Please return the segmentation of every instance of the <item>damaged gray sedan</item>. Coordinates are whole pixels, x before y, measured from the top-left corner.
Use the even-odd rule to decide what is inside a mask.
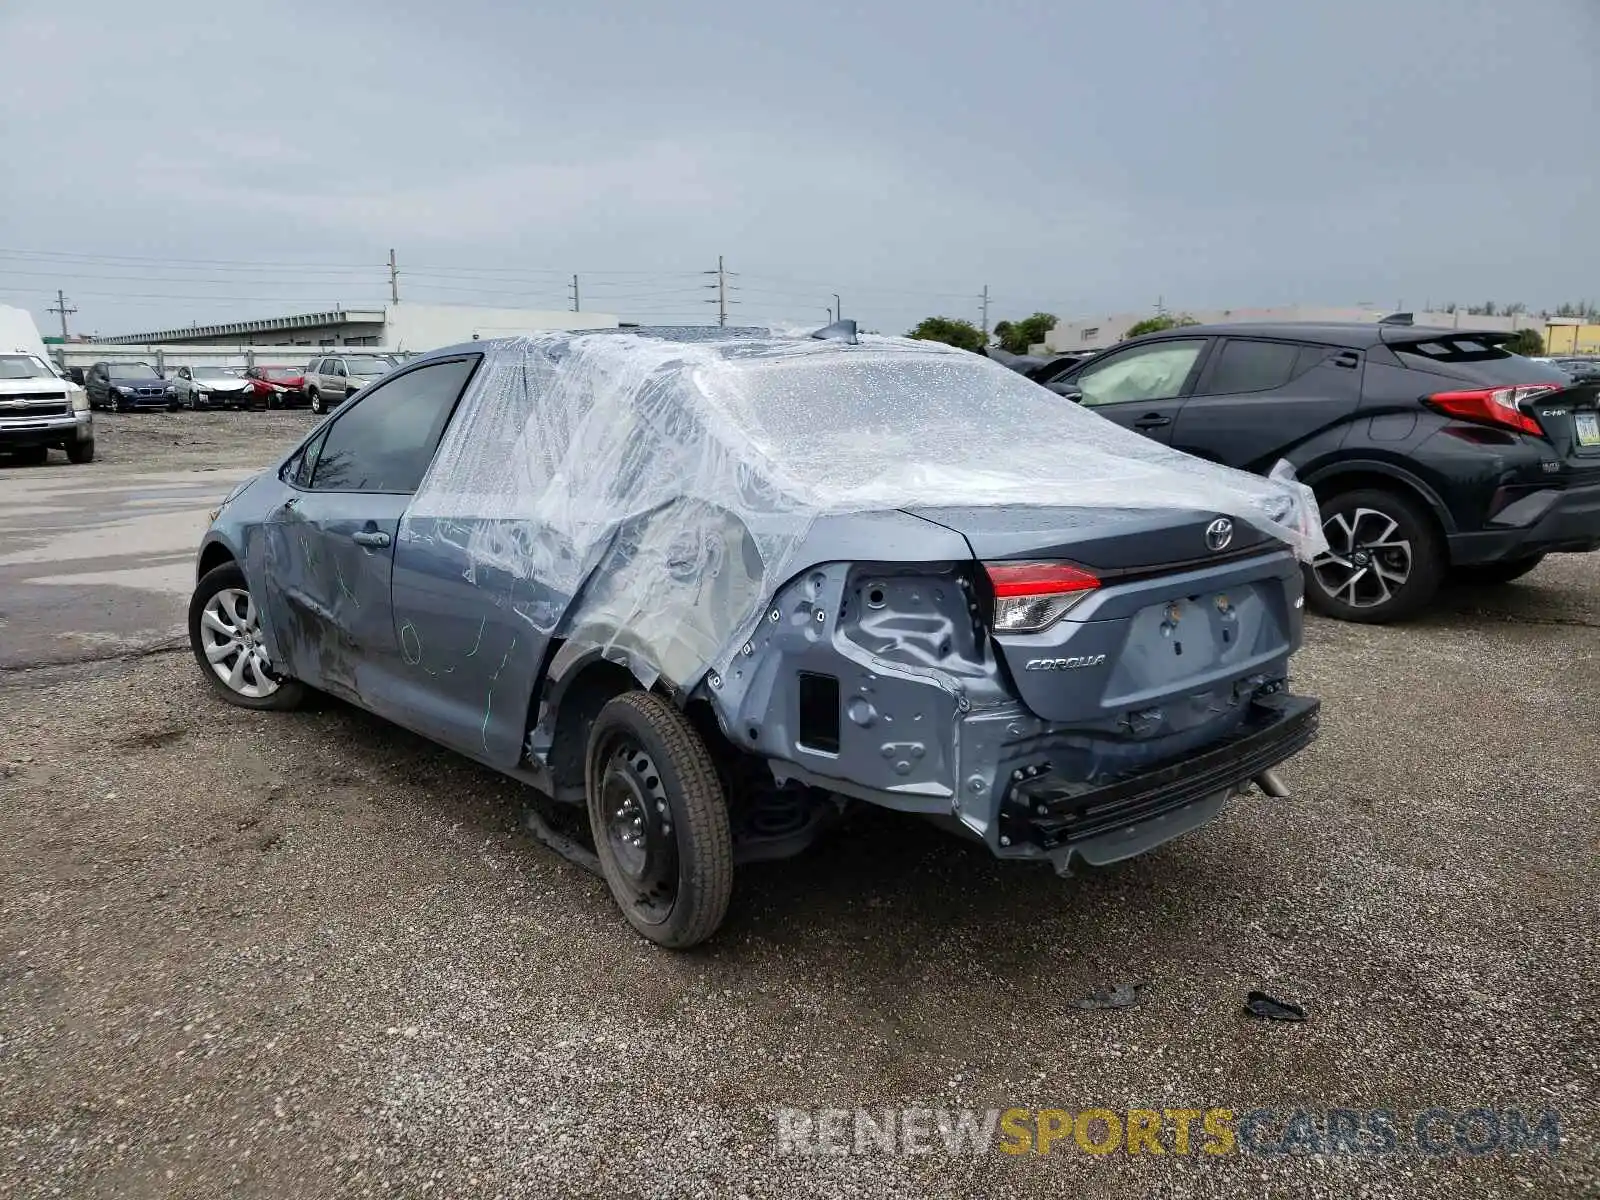
[[[420,357],[359,394],[281,461],[228,496],[203,540],[188,622],[196,660],[220,697],[248,708],[291,709],[310,687],[336,695],[527,783],[542,793],[529,822],[545,841],[600,871],[631,926],[661,946],[690,947],[724,920],[737,863],[801,853],[858,801],[930,819],[1008,859],[1100,866],[1146,851],[1205,822],[1253,782],[1280,791],[1271,770],[1314,738],[1318,703],[1288,692],[1289,658],[1301,642],[1301,561],[1323,548],[1314,499],[1291,479],[1262,479],[1177,454],[1072,405],[990,360],[930,343],[863,337],[846,321],[807,337],[759,330],[613,330],[477,342]]]

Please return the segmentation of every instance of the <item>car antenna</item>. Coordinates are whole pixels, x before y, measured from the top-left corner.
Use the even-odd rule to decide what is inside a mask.
[[[1387,315],[1379,320],[1379,325],[1411,326],[1415,325],[1414,313],[1408,312],[1398,312]]]
[[[857,333],[857,322],[853,319],[841,319],[812,333],[810,338],[825,340],[839,340],[851,345],[859,344]]]

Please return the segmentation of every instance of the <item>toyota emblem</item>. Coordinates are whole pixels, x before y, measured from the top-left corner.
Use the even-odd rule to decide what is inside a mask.
[[[1233,523],[1229,518],[1221,517],[1209,523],[1205,531],[1205,538],[1208,548],[1215,552],[1219,552],[1227,548],[1231,542],[1233,534]]]

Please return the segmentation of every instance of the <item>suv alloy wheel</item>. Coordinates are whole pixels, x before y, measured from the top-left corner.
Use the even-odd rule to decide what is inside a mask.
[[[1430,515],[1418,503],[1395,492],[1378,489],[1361,489],[1335,495],[1322,506],[1323,528],[1330,548],[1305,567],[1307,601],[1318,613],[1343,620],[1367,623],[1383,623],[1411,617],[1432,599],[1444,578],[1447,563],[1444,542]]]

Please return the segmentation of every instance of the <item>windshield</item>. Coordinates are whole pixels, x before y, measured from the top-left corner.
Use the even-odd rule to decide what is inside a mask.
[[[201,379],[227,380],[237,378],[233,373],[222,368],[210,367],[194,367],[191,372],[194,378]]]
[[[344,359],[349,373],[353,375],[368,376],[382,375],[392,369],[392,365],[389,361],[373,356],[349,356]]]
[[[54,374],[45,363],[32,355],[14,354],[0,355],[0,379],[16,380],[46,378],[55,378]]]
[[[130,363],[112,366],[110,370],[111,377],[120,378],[145,379],[157,379],[162,378],[150,365],[141,363]]]

